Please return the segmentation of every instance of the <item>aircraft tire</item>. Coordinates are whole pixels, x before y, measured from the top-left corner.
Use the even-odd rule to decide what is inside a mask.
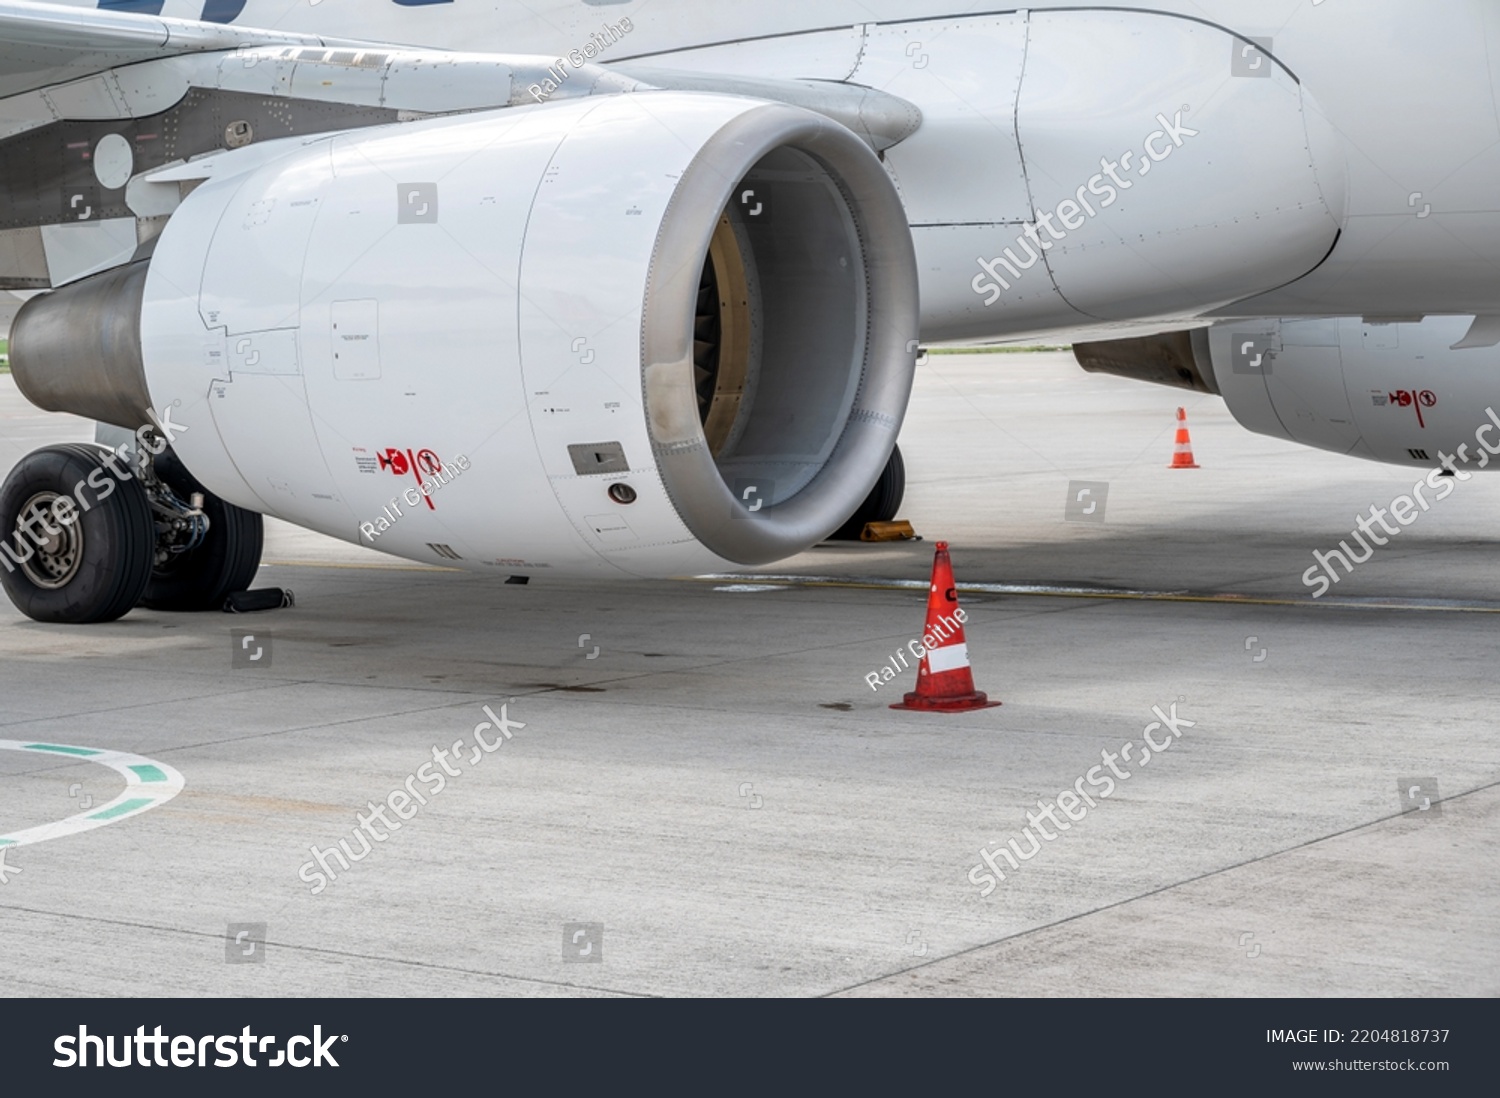
[[[36,621],[67,624],[93,624],[117,620],[137,604],[151,577],[155,538],[153,516],[145,493],[138,480],[119,478],[103,461],[108,451],[88,445],[59,445],[36,450],[21,460],[0,488],[0,584],[20,611]],[[63,497],[73,497],[72,508],[55,506]],[[112,484],[112,491],[94,490],[93,484]],[[21,519],[29,517],[30,535],[21,528]]]
[[[885,468],[870,493],[853,516],[831,536],[830,540],[859,540],[865,525],[871,522],[894,521],[903,500],[906,480],[903,458],[898,446],[894,448]]]

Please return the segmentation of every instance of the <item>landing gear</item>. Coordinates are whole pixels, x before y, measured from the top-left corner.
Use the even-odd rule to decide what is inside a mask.
[[[850,519],[831,536],[830,540],[859,540],[864,527],[870,522],[888,522],[894,520],[903,500],[905,487],[905,476],[904,463],[899,447],[895,447],[885,468],[868,497]]]
[[[263,541],[261,517],[209,495],[170,451],[129,461],[106,449],[83,445],[46,447],[25,457],[0,487],[0,583],[17,608],[35,620],[53,623],[86,624],[114,621],[139,604],[155,610],[194,611],[221,609],[228,595],[246,589],[258,570]]]
[[[16,607],[34,620],[52,623],[90,624],[116,620],[136,605],[151,579],[154,535],[151,506],[138,480],[121,480],[105,460],[106,454],[118,470],[125,467],[114,455],[91,446],[61,445],[32,452],[17,465],[0,489],[0,582]]]
[[[158,521],[158,539],[152,576],[140,604],[145,608],[163,611],[196,612],[222,609],[228,596],[247,589],[258,571],[263,547],[263,522],[261,514],[244,510],[211,495],[187,470],[169,449],[154,460],[156,476],[172,497]],[[182,514],[177,508],[201,495],[201,506]],[[208,521],[206,531],[192,521],[196,510]],[[163,517],[171,528],[162,530]]]

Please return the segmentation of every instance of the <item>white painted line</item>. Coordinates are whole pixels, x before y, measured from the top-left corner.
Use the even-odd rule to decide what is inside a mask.
[[[0,750],[9,750],[56,759],[72,759],[100,764],[114,770],[124,778],[127,788],[118,796],[106,804],[91,807],[65,819],[16,832],[0,835],[0,848],[27,845],[86,832],[138,815],[169,801],[185,787],[185,780],[179,772],[166,764],[132,753],[34,741],[0,740]]]

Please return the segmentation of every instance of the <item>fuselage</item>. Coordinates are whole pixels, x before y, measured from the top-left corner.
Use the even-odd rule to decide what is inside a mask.
[[[461,50],[567,56],[604,23],[630,22],[630,33],[597,58],[598,63],[852,82],[891,91],[923,110],[925,135],[911,139],[907,166],[888,156],[908,207],[923,266],[923,338],[977,338],[1186,317],[1359,315],[1386,318],[1485,312],[1500,296],[1500,68],[1500,6],[1478,0],[1441,0],[1419,6],[1395,0],[1313,4],[1303,0],[1160,0],[1151,10],[1039,0],[1024,10],[965,11],[951,0],[764,0],[752,5],[673,0],[643,2],[338,0],[290,5],[283,0],[148,0],[134,5],[75,3],[369,41]],[[1194,210],[1220,183],[1191,161],[1192,144],[1130,196],[1155,221],[1172,212],[1215,218],[1214,229],[1163,242],[1150,264],[1171,264],[1163,291],[1139,296],[1095,293],[1087,278],[1058,272],[1065,254],[1088,241],[1048,240],[1054,287],[1044,286],[1046,271],[998,310],[983,305],[989,286],[977,261],[1001,257],[1023,227],[1053,207],[1039,189],[1066,196],[1092,177],[1047,179],[1032,160],[1070,145],[1074,153],[1054,157],[1063,170],[1109,158],[1149,136],[1158,111],[1172,119],[1183,91],[1203,100],[1184,116],[1208,141],[1254,139],[1257,107],[1222,114],[1219,132],[1210,125],[1216,105],[1272,71],[1296,86],[1309,133],[1293,148],[1278,136],[1278,156],[1305,162],[1334,228],[1331,245],[1306,261],[1324,225],[1294,219],[1266,229],[1302,240],[1241,239],[1225,227],[1236,218],[1254,221],[1303,197],[1298,189],[1258,195],[1253,163],[1233,194]],[[1222,280],[1207,292],[1166,293],[1172,281],[1190,291],[1213,280],[1213,252],[1256,247],[1279,257],[1255,277]],[[1061,120],[1081,111],[1111,118],[1092,132],[1060,133]],[[1170,220],[1145,232],[1178,232]],[[1136,277],[1126,268],[1100,277]]]

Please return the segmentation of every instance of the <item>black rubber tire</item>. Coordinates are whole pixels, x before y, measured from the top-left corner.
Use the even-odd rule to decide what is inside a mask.
[[[25,456],[0,487],[0,535],[13,550],[24,551],[23,535],[16,530],[20,509],[40,491],[75,497],[78,486],[102,469],[113,490],[105,494],[91,486],[80,492],[89,509],[79,508],[75,523],[80,524],[82,539],[81,559],[76,574],[62,586],[52,590],[34,583],[19,565],[5,557],[0,568],[0,583],[15,606],[33,620],[50,623],[91,624],[112,621],[131,611],[149,583],[154,555],[155,532],[150,505],[138,480],[121,481],[102,460],[109,451],[86,445],[61,445],[42,449]]]
[[[899,447],[895,447],[887,464],[875,486],[855,514],[831,536],[830,540],[859,540],[865,525],[871,522],[887,522],[896,518],[904,497],[906,479],[903,459]]]
[[[156,475],[185,503],[195,491],[204,493],[204,511],[210,524],[205,542],[190,552],[174,556],[165,567],[154,571],[140,604],[147,609],[172,612],[199,612],[221,610],[229,595],[249,588],[259,569],[263,546],[263,520],[261,514],[241,509],[209,493],[184,466],[170,449],[154,459]]]

